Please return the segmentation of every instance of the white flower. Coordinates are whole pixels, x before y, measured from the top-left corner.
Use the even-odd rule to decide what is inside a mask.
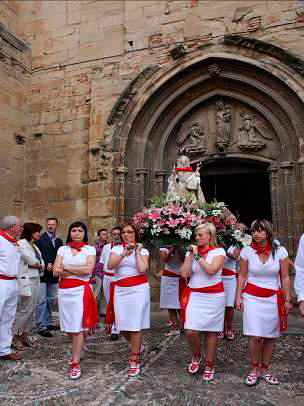
[[[240,241],[243,245],[245,248],[245,246],[249,246],[251,244],[252,240],[252,236],[248,234],[244,234],[240,239]]]
[[[219,202],[215,204],[215,206],[216,208],[220,208],[225,207],[225,203],[223,202]]]
[[[217,216],[221,214],[221,210],[212,210],[212,214],[213,216]]]
[[[235,231],[234,229],[233,236],[236,240],[240,241],[243,235],[241,231],[237,229]]]
[[[190,240],[192,235],[192,230],[188,228],[184,227],[181,229],[179,229],[175,230],[175,233],[179,235],[182,239],[186,239]]]
[[[169,235],[170,234],[170,230],[168,228],[164,228],[163,231],[165,235]]]
[[[202,217],[206,217],[206,215],[205,211],[201,209],[197,209],[197,215],[201,216]]]

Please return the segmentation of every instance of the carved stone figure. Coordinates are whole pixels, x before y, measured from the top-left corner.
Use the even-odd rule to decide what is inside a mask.
[[[224,153],[228,145],[230,140],[231,130],[231,105],[225,105],[223,101],[219,101],[215,103],[216,111],[216,141],[215,145],[219,153]]]
[[[240,114],[242,120],[241,125],[239,129],[239,143],[238,147],[242,150],[249,151],[257,151],[262,149],[266,147],[266,143],[262,138],[269,140],[272,140],[272,136],[268,132],[266,125],[255,115],[251,115],[242,111]]]
[[[190,125],[184,124],[181,129],[177,138],[177,145],[187,152],[186,153],[190,155],[194,153],[200,153],[205,152],[206,148],[205,142],[204,129],[202,125],[199,121],[193,121]]]
[[[168,187],[166,199],[166,202],[170,203],[175,202],[179,202],[196,204],[200,205],[206,202],[200,185],[200,169],[199,165],[194,173],[191,168],[190,161],[188,157],[182,154],[177,161],[177,165],[174,169],[168,180]]]

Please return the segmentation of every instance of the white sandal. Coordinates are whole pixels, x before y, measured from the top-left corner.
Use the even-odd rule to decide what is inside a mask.
[[[251,386],[255,385],[257,383],[258,379],[258,375],[255,373],[249,373],[247,376],[245,381],[246,385]]]
[[[272,373],[267,372],[267,373],[260,376],[260,378],[264,379],[266,382],[272,385],[278,385],[279,383],[278,379],[271,374]]]
[[[211,362],[207,361],[205,365],[205,369],[206,367],[213,368],[210,370],[204,370],[202,374],[203,380],[208,382],[214,379],[214,373],[213,362]]]
[[[193,353],[192,356],[193,356],[192,360],[188,367],[188,371],[190,374],[194,374],[198,372],[201,361],[201,354],[199,354]],[[199,361],[197,362],[193,361],[193,358],[197,357],[195,358],[200,357]]]

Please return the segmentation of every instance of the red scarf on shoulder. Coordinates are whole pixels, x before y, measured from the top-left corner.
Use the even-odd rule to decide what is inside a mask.
[[[204,248],[202,247],[197,246],[198,254],[202,257],[206,255],[207,253],[208,255],[208,252],[216,248],[213,246],[208,246]]]
[[[17,242],[16,238],[11,237],[10,235],[3,231],[2,232],[1,230],[0,235],[8,241],[14,244],[17,244]]]
[[[264,255],[268,256],[270,255],[271,247],[270,243],[268,241],[267,244],[264,246],[259,246],[255,243],[257,242],[252,242],[250,245],[251,248],[255,250],[258,255],[262,254],[266,254]]]

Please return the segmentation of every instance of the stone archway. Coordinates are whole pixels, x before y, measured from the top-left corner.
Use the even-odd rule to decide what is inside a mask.
[[[269,173],[271,196],[272,218],[279,238],[293,252],[304,223],[303,204],[303,175],[302,171],[304,136],[303,116],[304,110],[303,100],[304,80],[292,67],[260,50],[241,50],[229,45],[213,45],[204,53],[198,51],[176,62],[164,71],[154,67],[141,74],[139,82],[131,84],[123,96],[123,109],[115,120],[116,109],[109,119],[105,135],[113,137],[115,157],[115,215],[117,219],[130,216],[145,205],[151,195],[163,192],[166,188],[166,178],[172,167],[179,147],[187,148],[193,164],[218,159],[249,160],[264,163]],[[227,124],[225,118],[230,117]]]

